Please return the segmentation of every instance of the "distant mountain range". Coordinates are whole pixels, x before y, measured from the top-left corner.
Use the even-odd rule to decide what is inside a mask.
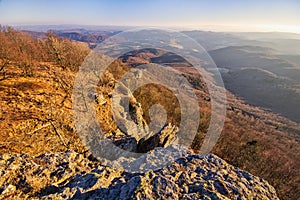
[[[226,88],[250,104],[262,107],[271,110],[300,123],[300,109],[299,105],[300,93],[300,34],[273,32],[258,33],[260,32],[246,33],[228,33],[204,31],[184,31],[183,33],[197,41],[210,55],[220,69],[223,77]],[[44,37],[46,30],[52,30],[59,36],[68,38],[72,40],[88,43],[91,48],[93,48],[107,38],[133,27],[93,26],[60,25],[62,26],[20,26],[16,28],[28,30],[33,35],[37,37]],[[143,63],[154,62],[162,64],[178,58],[173,53],[166,53],[152,52],[148,50],[144,52],[140,52],[141,55],[132,57],[129,54],[122,57],[124,61],[128,62]]]
[[[57,197],[69,195],[76,198],[80,195],[89,195],[92,187],[97,196],[97,191],[104,195],[116,193],[133,184],[139,185],[138,176],[143,184],[152,180],[140,175],[132,177],[123,172],[116,174],[106,168],[97,175],[101,176],[110,173],[112,182],[103,188],[102,180],[89,176],[93,171],[77,168],[74,163],[84,167],[91,161],[97,162],[93,155],[89,155],[76,129],[72,97],[73,85],[79,67],[90,50],[84,42],[91,46],[121,30],[88,30],[84,28],[72,28],[52,30],[57,34],[79,42],[71,42],[66,39],[61,40],[51,34],[45,40],[46,32],[26,31],[36,38],[29,37],[17,31],[11,38],[2,33],[4,54],[13,49],[9,62],[1,73],[0,96],[1,105],[0,120],[1,135],[0,140],[1,152],[0,163],[12,164],[11,167],[4,165],[4,176],[0,190],[1,198],[13,197],[18,194],[48,196]],[[255,38],[250,39],[230,33],[218,33],[198,31],[187,32],[204,46],[219,68],[224,80],[227,90],[226,118],[222,132],[212,152],[218,155],[231,164],[267,180],[274,186],[280,199],[300,199],[299,180],[300,125],[276,114],[260,108],[264,108],[288,117],[295,121],[299,120],[299,54],[286,52],[279,48],[273,48]],[[202,76],[204,74],[213,75],[211,68],[201,56],[205,54],[199,54],[200,62],[204,69],[200,74],[183,57],[165,49],[145,48],[141,50],[132,48],[115,60],[101,77],[95,93],[87,92],[87,100],[95,103],[96,117],[107,134],[105,136],[121,148],[144,152],[143,146],[152,148],[168,144],[181,120],[181,109],[173,92],[160,84],[149,84],[134,91],[130,91],[123,87],[125,93],[132,94],[128,113],[120,106],[120,116],[131,117],[135,121],[131,123],[116,124],[112,111],[113,93],[115,84],[129,70],[138,65],[146,63],[155,63],[170,66],[186,78],[193,87],[199,104],[200,117],[197,133],[191,145],[192,149],[198,154],[210,123],[212,103],[210,95]],[[175,125],[168,129],[162,128],[155,137],[139,138],[140,134],[131,128],[132,123],[146,127],[144,122],[151,124],[152,105],[162,105],[166,111],[166,120],[164,115],[158,117],[161,126],[167,120]],[[191,175],[191,180],[195,180],[194,170],[183,170],[182,174],[170,182],[166,181],[148,184],[146,188],[163,184],[176,182],[173,188],[179,186],[194,194],[194,189],[201,192],[205,189],[188,185],[182,186],[180,177],[185,177],[185,172]],[[169,40],[157,31],[143,33],[157,38],[166,46],[171,45],[186,52],[190,46],[180,46],[177,38]],[[222,181],[211,184],[216,190],[209,187],[207,191],[222,191],[232,195],[232,190],[224,190]],[[109,51],[122,53],[122,48],[129,46],[126,42],[123,46],[108,46]],[[35,169],[27,172],[23,170],[32,159]],[[264,189],[267,184],[252,184],[252,177],[249,186],[262,186],[260,191],[266,194]],[[8,168],[16,167],[21,174],[12,175]],[[50,157],[63,162],[50,165],[48,161]],[[81,191],[81,185],[91,181],[91,187]],[[182,164],[192,169],[194,165],[187,164],[194,161],[190,160]],[[226,180],[231,173],[220,170]],[[207,174],[211,177],[210,171],[203,173],[197,169],[196,175]],[[242,194],[252,195],[252,191],[243,189]],[[143,73],[133,73],[137,79],[144,75]],[[172,174],[179,174],[174,169],[172,173],[165,173],[167,178]],[[82,103],[80,111],[86,111],[86,104]],[[238,175],[236,181],[240,186],[242,176]],[[27,50],[26,54],[15,53],[21,49]],[[197,111],[197,106],[187,103],[193,110]],[[191,130],[181,131],[191,137]],[[185,197],[197,199],[202,197],[190,195]],[[70,167],[75,170],[71,175],[67,173]],[[274,198],[275,193],[271,193],[267,198]],[[36,58],[36,60],[25,60],[22,58]],[[153,141],[163,141],[153,146]],[[250,175],[244,173],[246,182]],[[129,131],[122,132],[122,125]],[[222,160],[216,158],[217,162],[225,164]],[[94,185],[93,181],[98,182],[102,186]],[[32,50],[33,44],[40,48]],[[45,177],[42,169],[48,170]],[[90,169],[95,169],[95,165],[90,165]],[[182,170],[181,164],[175,168]],[[72,153],[68,150],[73,150],[79,153]],[[61,176],[61,167],[65,176]],[[186,183],[190,185],[190,180],[186,179]],[[115,184],[117,180],[121,180],[120,184]],[[61,47],[59,52],[54,47]],[[90,75],[82,78],[88,80]],[[50,181],[48,174],[53,175]],[[151,178],[163,177],[155,175]],[[123,180],[131,183],[123,184]],[[200,162],[196,165],[203,167]],[[118,37],[120,42],[124,38]],[[91,76],[98,75],[91,72]],[[155,165],[159,162],[150,162]],[[130,137],[134,134],[137,138]],[[158,154],[159,160],[162,154]]]

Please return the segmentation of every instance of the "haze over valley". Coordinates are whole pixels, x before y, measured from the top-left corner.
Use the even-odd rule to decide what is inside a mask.
[[[157,1],[119,0],[87,1],[36,1],[32,0],[18,1],[0,0],[0,189],[0,199],[185,199],[276,199],[291,200],[300,199],[300,17],[300,3],[295,0],[261,1],[257,0],[247,1],[218,0],[214,1],[172,0]]]

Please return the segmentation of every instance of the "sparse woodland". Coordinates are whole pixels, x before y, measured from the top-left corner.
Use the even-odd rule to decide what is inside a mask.
[[[82,153],[87,152],[79,138],[74,127],[74,121],[72,117],[72,106],[71,97],[75,75],[81,64],[90,51],[89,47],[84,43],[73,42],[68,39],[58,37],[52,32],[47,33],[41,38],[32,37],[29,33],[15,30],[9,27],[1,27],[0,34],[0,147],[0,153],[26,153],[32,155],[36,155],[47,152],[57,152],[69,149]],[[299,126],[287,120],[257,108],[246,105],[228,92],[228,108],[225,126],[221,136],[213,152],[228,162],[257,176],[264,178],[275,187],[281,199],[294,199],[300,195],[299,146],[300,130]],[[141,104],[145,112],[145,119],[149,123],[148,109],[151,105],[160,101],[167,111],[169,123],[177,124],[180,119],[180,114],[176,107],[178,103],[167,89],[149,85],[148,88],[137,90],[134,95]],[[104,130],[114,132],[117,128],[113,120],[109,94],[113,88],[109,80],[102,77],[103,82],[99,84],[99,90],[103,90],[104,98],[108,103],[101,107],[96,105],[98,118]],[[210,121],[210,103],[206,96],[206,91],[197,84],[196,93],[199,99],[199,108],[202,113],[200,121],[199,132],[191,146],[195,151],[199,150]],[[109,70],[116,80],[130,68],[127,64],[117,60],[111,66]],[[153,97],[146,100],[144,93]],[[196,82],[195,77],[191,77],[191,82]],[[158,93],[164,93],[163,97]],[[288,128],[293,125],[294,129]],[[256,114],[252,116],[248,113]]]
[[[87,45],[83,43],[79,43],[70,41],[70,40],[58,37],[52,32],[47,33],[44,38],[35,38],[31,37],[29,33],[17,31],[10,27],[1,27],[0,36],[1,50],[0,48],[1,67],[0,69],[3,76],[5,73],[5,69],[9,64],[13,64],[20,68],[23,72],[23,76],[34,76],[34,67],[44,62],[47,62],[62,68],[64,70],[68,69],[74,72],[77,71],[82,62],[89,52],[89,49]]]

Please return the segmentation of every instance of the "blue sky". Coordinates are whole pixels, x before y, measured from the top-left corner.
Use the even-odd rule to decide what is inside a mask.
[[[233,29],[269,28],[280,29],[300,30],[300,0],[253,0],[251,1],[243,0],[165,0],[93,0],[89,1],[67,0],[0,0],[0,24],[10,25],[47,24],[71,24],[94,25],[127,25],[150,26],[187,27],[195,28],[200,27],[230,27]]]

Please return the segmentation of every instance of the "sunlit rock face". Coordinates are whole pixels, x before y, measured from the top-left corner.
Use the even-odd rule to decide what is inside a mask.
[[[0,157],[0,171],[1,175],[0,188],[0,198],[17,198],[64,199],[68,198],[77,199],[278,199],[276,192],[266,181],[258,177],[254,176],[227,163],[215,155],[211,154],[201,156],[199,155],[188,154],[169,165],[161,169],[144,173],[129,173],[125,172],[121,169],[118,170],[105,166],[91,156],[81,154],[71,151],[53,154],[45,154],[35,157],[30,157],[26,155],[13,155],[5,154]],[[153,157],[150,152],[148,155]]]

